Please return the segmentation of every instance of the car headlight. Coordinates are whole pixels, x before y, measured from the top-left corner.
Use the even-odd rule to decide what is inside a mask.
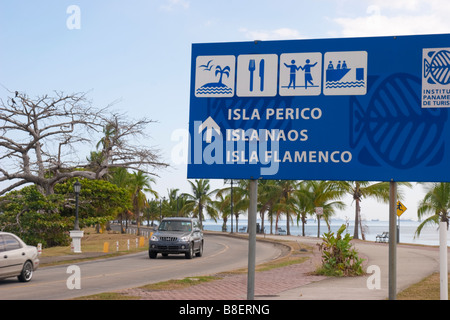
[[[189,242],[189,236],[184,236],[180,238],[179,241],[184,242]]]
[[[150,241],[158,241],[158,237],[154,235],[152,235],[150,239]]]

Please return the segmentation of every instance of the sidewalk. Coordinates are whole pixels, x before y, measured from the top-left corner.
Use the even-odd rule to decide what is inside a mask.
[[[379,267],[380,283],[379,289],[369,289],[374,285],[375,272],[369,273],[365,276],[357,277],[335,278],[329,278],[290,290],[280,292],[277,299],[292,300],[290,299],[331,300],[374,300],[387,299],[389,295],[389,273],[388,269],[389,255],[389,248],[388,244],[354,240],[353,244],[360,254],[360,256],[366,259],[364,264],[366,269],[369,266],[375,266]],[[435,272],[439,272],[439,247],[418,246],[403,244],[397,245],[397,293],[420,281],[424,278]]]
[[[304,263],[266,271],[257,272],[255,278],[255,300],[262,300],[379,300],[388,298],[388,244],[354,240],[353,243],[361,257],[365,258],[365,267],[374,265],[379,267],[380,289],[369,289],[367,283],[372,281],[375,275],[371,273],[365,276],[339,278],[311,275],[320,261],[320,255],[315,245],[322,241],[316,238],[307,238],[291,236],[272,236],[266,235],[266,238],[289,240],[308,244],[315,248],[310,260]],[[138,296],[142,299],[161,300],[245,300],[247,291],[247,274],[243,275],[226,275],[223,279],[201,284],[180,290],[152,291],[144,291],[140,289],[129,289],[120,292],[134,296]],[[416,246],[399,244],[397,248],[397,292],[401,291],[431,274],[439,271],[439,251],[437,247]]]

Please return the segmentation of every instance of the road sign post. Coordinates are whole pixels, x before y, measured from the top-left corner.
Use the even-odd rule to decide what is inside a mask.
[[[447,255],[448,257],[447,240],[447,222],[441,221],[439,225],[440,252],[440,300],[448,300],[448,265],[447,267],[448,260]]]
[[[247,293],[247,300],[254,300],[255,273],[256,255],[256,228],[257,206],[257,180],[253,179],[250,182],[249,195],[250,203],[248,213],[248,230],[249,234],[248,251],[248,270]]]
[[[394,181],[390,181],[390,189],[389,198],[390,196],[389,205],[389,263],[388,261],[389,269],[389,283],[388,296],[390,300],[396,300],[396,291],[397,259],[396,226],[396,210],[397,188],[397,183]]]

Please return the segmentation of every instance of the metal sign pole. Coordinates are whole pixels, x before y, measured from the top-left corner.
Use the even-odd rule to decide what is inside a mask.
[[[247,292],[247,300],[254,300],[255,274],[256,247],[256,226],[257,204],[257,180],[253,179],[250,182],[250,188],[249,193],[250,201],[248,213],[248,229],[249,233],[248,256],[248,269]]]
[[[231,224],[231,233],[233,233],[233,179],[231,179],[231,185],[230,202],[231,202],[230,205],[231,205],[230,210],[231,214],[230,212]]]
[[[448,269],[447,262],[448,264],[447,251],[447,222],[441,221],[439,225],[440,251],[440,300],[448,300]]]
[[[389,214],[389,300],[396,300],[396,269],[397,251],[396,253],[397,245],[397,237],[396,233],[397,229],[396,222],[397,214],[396,210],[397,206],[397,183],[394,181],[390,181],[390,191]]]

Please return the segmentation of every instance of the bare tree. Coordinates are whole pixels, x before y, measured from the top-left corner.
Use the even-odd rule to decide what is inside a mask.
[[[34,183],[42,194],[52,194],[55,184],[71,177],[82,177],[90,179],[98,179],[104,177],[112,167],[124,167],[129,169],[140,170],[148,174],[155,175],[154,170],[168,165],[160,161],[158,150],[135,145],[130,142],[145,137],[145,127],[154,121],[144,118],[135,121],[127,119],[124,114],[111,113],[110,106],[102,109],[93,108],[84,93],[66,94],[57,91],[53,96],[45,95],[32,99],[25,94],[16,91],[5,101],[0,98],[0,183],[7,181],[9,185],[0,190],[0,195],[28,183]],[[90,157],[81,157],[80,150],[100,139],[99,134],[103,136],[97,146],[97,151],[91,152]]]

